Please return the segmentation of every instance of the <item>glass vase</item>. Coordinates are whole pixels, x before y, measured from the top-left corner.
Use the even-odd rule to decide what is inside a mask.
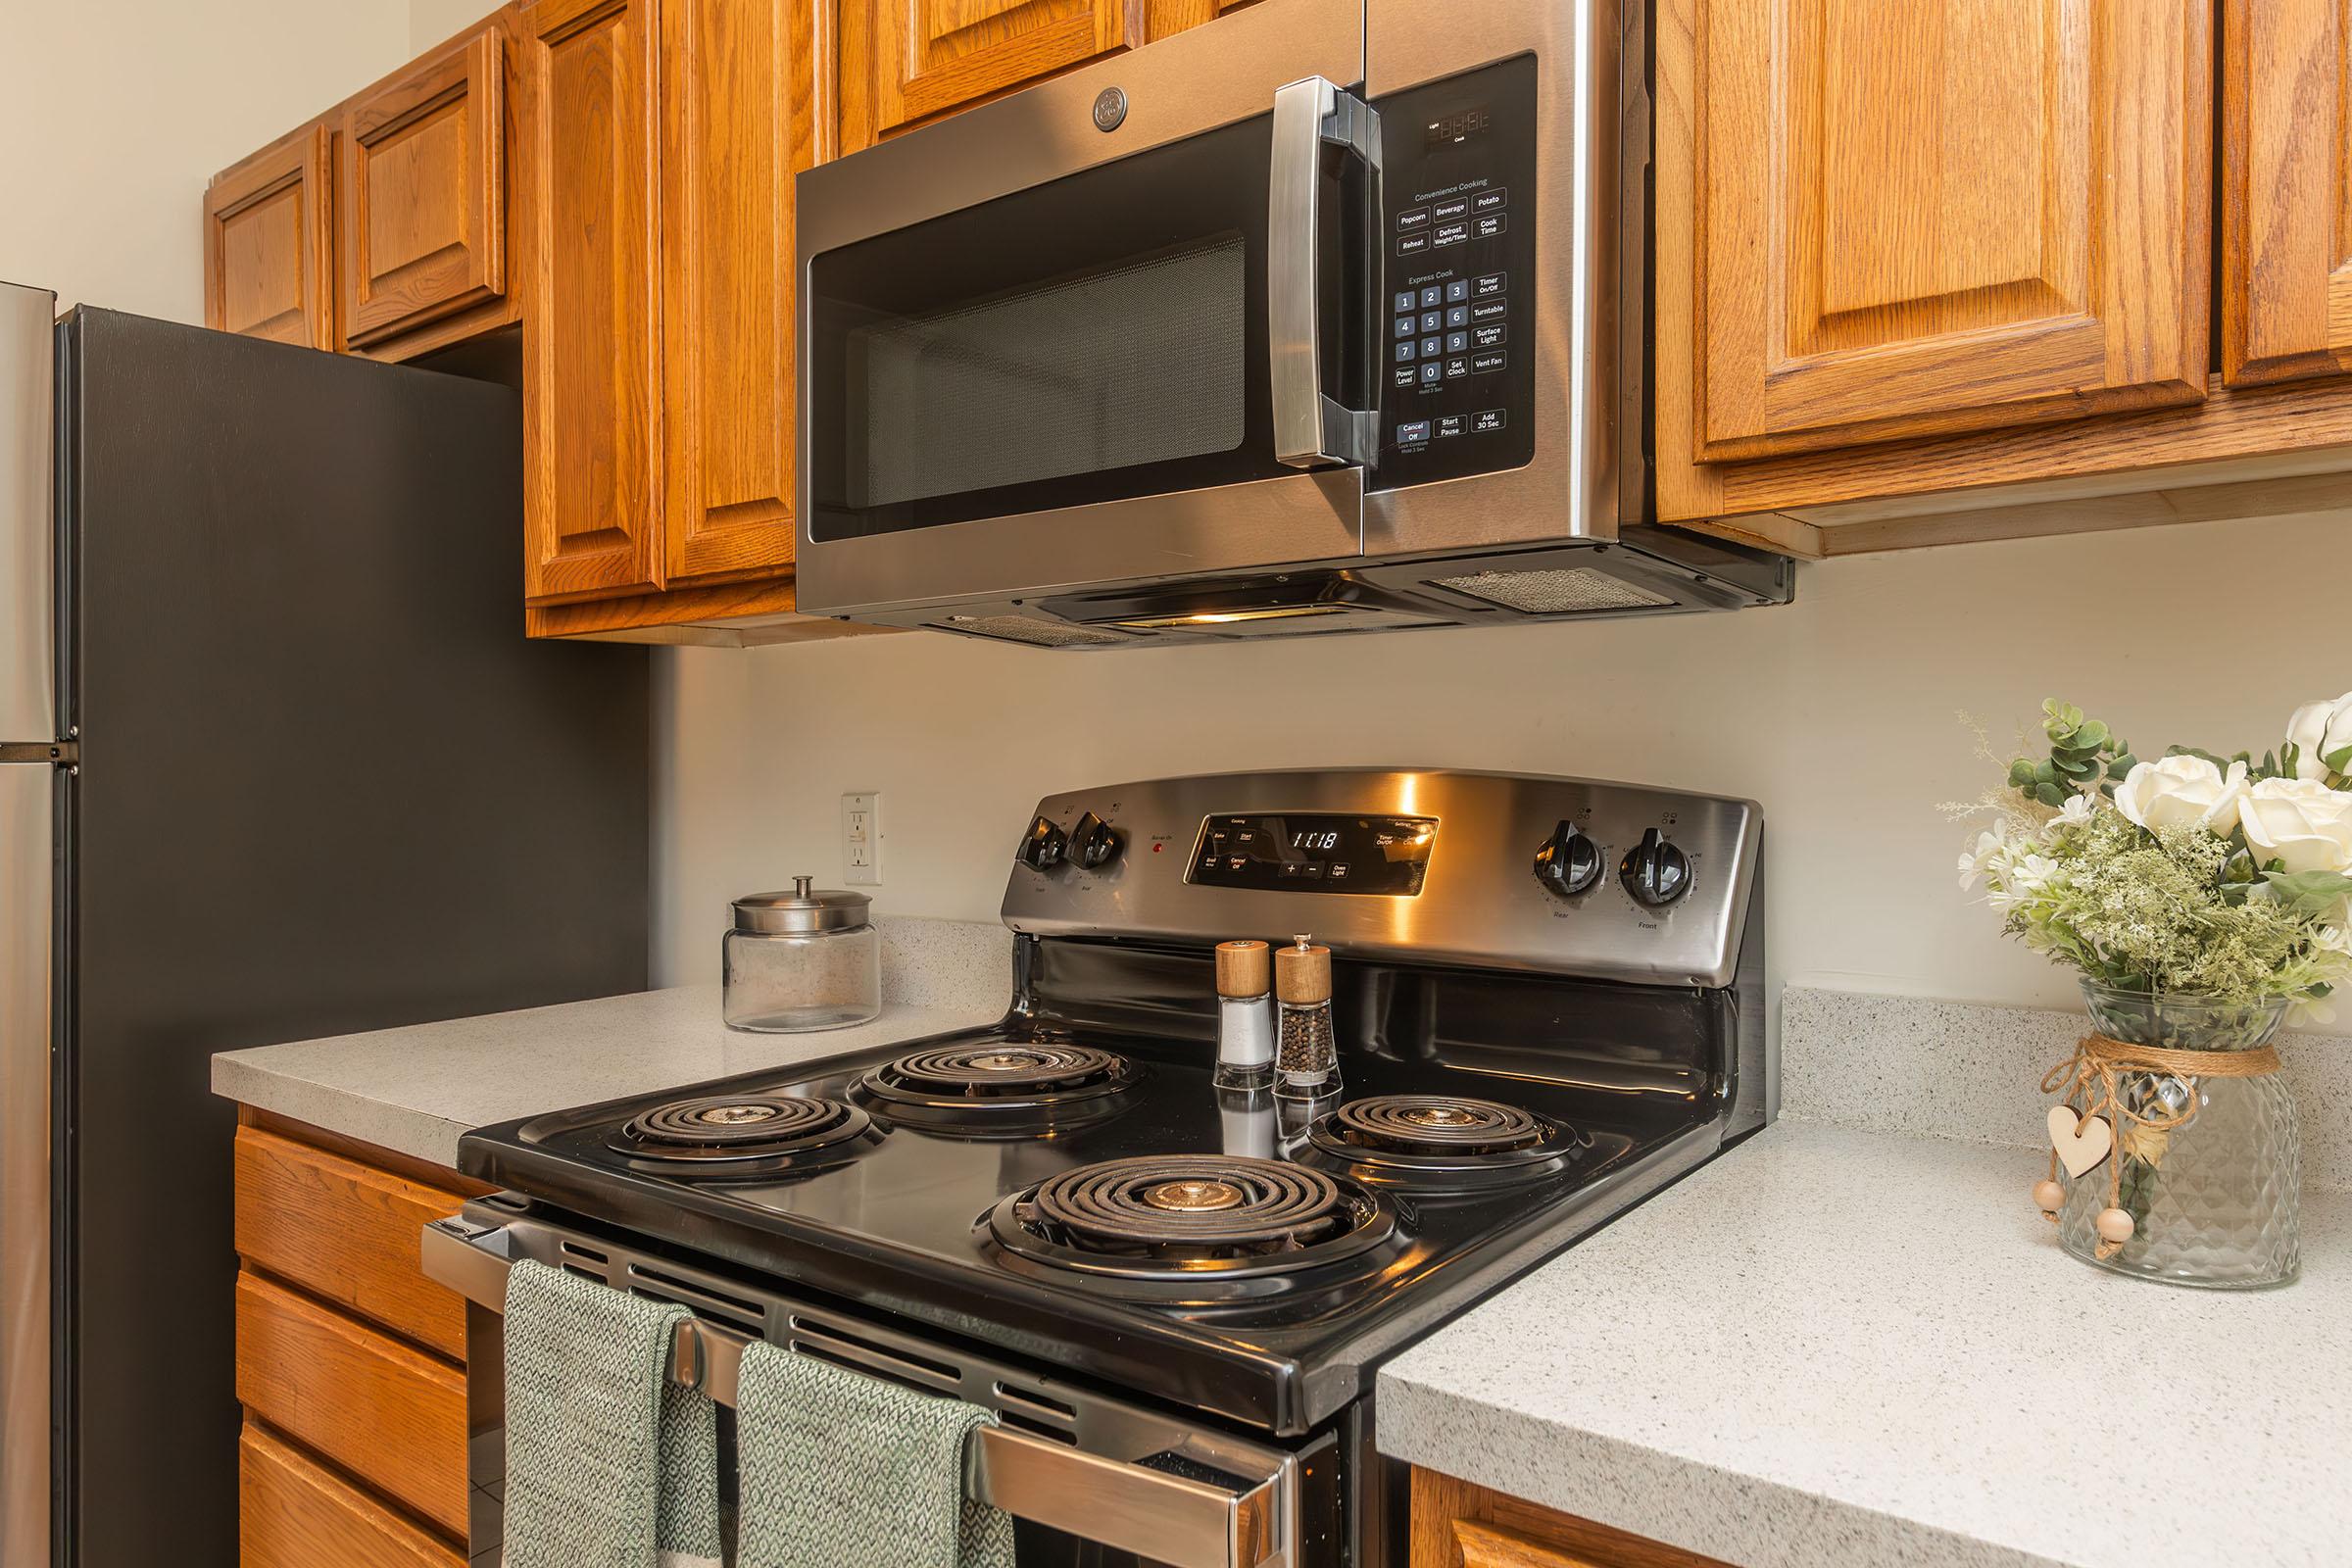
[[[2133,1219],[2133,1233],[2110,1258],[2097,1258],[2096,1216],[2109,1205],[2111,1175],[2105,1164],[2071,1181],[2060,1218],[2060,1241],[2067,1252],[2108,1270],[2188,1287],[2249,1289],[2287,1284],[2299,1273],[2299,1143],[2293,1103],[2283,1072],[2252,1077],[2180,1076],[2121,1068],[2115,1086],[2125,1107],[2189,1115],[2168,1131],[2152,1131],[2117,1115],[2114,1182],[2118,1204]],[[2122,990],[2084,980],[2082,990],[2095,1030],[2119,1042],[2183,1052],[2237,1053],[2271,1045],[2287,1008],[2283,998],[2250,1004]]]

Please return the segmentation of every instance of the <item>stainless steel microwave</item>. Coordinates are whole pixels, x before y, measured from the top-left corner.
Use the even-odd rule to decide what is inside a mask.
[[[1219,21],[963,113],[799,176],[799,603],[805,613],[1068,648],[1710,609],[1787,600],[1789,564],[1732,544],[1644,524],[1647,54],[1641,5],[1607,0],[1266,0]]]

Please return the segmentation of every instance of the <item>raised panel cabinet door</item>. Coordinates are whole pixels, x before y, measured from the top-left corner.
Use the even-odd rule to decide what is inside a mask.
[[[2181,0],[1664,0],[1660,50],[1690,49],[1695,166],[1692,241],[1695,430],[1699,457],[1712,462],[2195,400],[2205,391],[2209,280],[2211,7]]]
[[[1145,0],[843,0],[840,19],[845,148],[852,151],[927,117],[968,104],[1143,40]]]
[[[1154,41],[1204,24],[1258,2],[1258,0],[1147,0],[1148,39]]]
[[[662,586],[658,546],[662,415],[659,327],[658,142],[658,29],[647,0],[542,0],[525,19],[529,255],[523,274],[526,599],[549,604],[649,591]]]
[[[2229,0],[2223,30],[2223,346],[2225,378],[2232,384],[2271,382],[2352,371],[2352,0]]]
[[[461,1552],[258,1426],[248,1423],[240,1435],[240,1568],[459,1568],[466,1562]]]
[[[664,442],[662,528],[665,581],[672,586],[775,574],[793,563],[796,542],[795,174],[815,162],[816,54],[808,0],[662,0],[662,299]]]
[[[332,133],[321,123],[280,141],[216,176],[207,190],[204,240],[206,324],[217,329],[331,351],[336,343],[331,269],[333,251],[329,203]]]
[[[344,110],[337,197],[341,222],[341,322],[346,346],[366,345],[500,295],[506,290],[504,45],[501,30],[493,24],[463,45],[353,102]]]

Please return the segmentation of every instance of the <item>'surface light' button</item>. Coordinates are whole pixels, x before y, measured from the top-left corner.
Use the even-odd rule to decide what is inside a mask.
[[[1500,347],[1504,343],[1507,330],[1506,326],[1498,324],[1478,327],[1471,336],[1477,348],[1486,349]]]

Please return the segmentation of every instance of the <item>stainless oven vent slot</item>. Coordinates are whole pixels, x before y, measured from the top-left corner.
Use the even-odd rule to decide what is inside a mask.
[[[818,1324],[797,1314],[790,1318],[788,1348],[852,1369],[865,1371],[931,1392],[960,1395],[963,1385],[961,1369],[952,1364],[923,1358],[866,1341],[828,1324]]]
[[[979,616],[951,614],[938,624],[939,628],[975,636],[1051,648],[1121,644],[1129,639],[1110,633],[1041,618],[1008,614]]]
[[[1563,614],[1601,612],[1673,607],[1678,601],[1634,585],[1591,566],[1514,571],[1487,571],[1431,580],[1431,585],[1529,614]]]
[[[730,1322],[756,1337],[760,1335],[765,1318],[758,1304],[720,1294],[638,1263],[625,1264],[626,1286],[634,1295],[689,1307],[701,1315]]]
[[[1072,1406],[1038,1393],[1013,1387],[1000,1380],[993,1385],[995,1402],[1002,1413],[1052,1436],[1073,1438],[1077,1413]]]

